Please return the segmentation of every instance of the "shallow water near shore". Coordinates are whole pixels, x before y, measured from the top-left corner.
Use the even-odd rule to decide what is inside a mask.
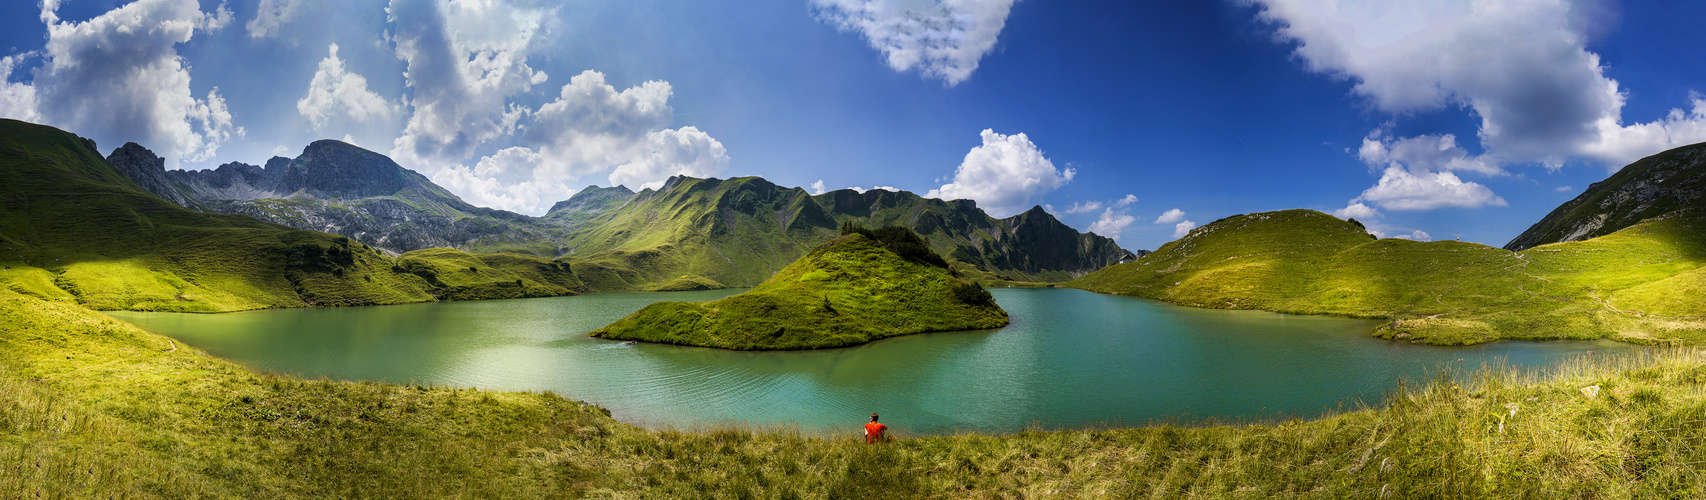
[[[845,349],[784,352],[746,352],[652,344],[631,345],[587,337],[586,333],[658,300],[714,300],[740,291],[606,293],[569,297],[345,308],[271,310],[224,314],[108,312],[112,316],[258,370],[308,377],[457,386],[494,390],[549,391],[609,408],[618,419],[649,427],[796,426],[807,432],[831,430],[853,434],[873,411],[904,436],[962,431],[1009,432],[1034,427],[1046,428],[1307,418],[1358,404],[1376,404],[1403,379],[1419,381],[1442,369],[1464,372],[1488,363],[1535,367],[1573,356],[1613,354],[1641,348],[1611,341],[1504,342],[1464,347],[1426,346],[1371,338],[1376,321],[1244,311],[1207,310],[1067,289],[993,289],[997,302],[1009,312],[1013,324],[998,330],[912,335]]]

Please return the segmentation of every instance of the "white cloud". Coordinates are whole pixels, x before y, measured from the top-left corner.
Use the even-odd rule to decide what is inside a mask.
[[[973,199],[989,214],[996,217],[1007,217],[1029,208],[1031,198],[1063,186],[1075,176],[1075,169],[1057,170],[1051,161],[1023,133],[1004,135],[985,128],[981,133],[982,145],[971,149],[955,172],[952,182],[930,191],[924,196],[945,199]]]
[[[260,0],[255,17],[245,25],[248,35],[253,38],[267,38],[277,34],[283,24],[292,20],[302,11],[303,0]]]
[[[545,27],[546,10],[516,7],[504,1],[473,1],[393,0],[386,10],[393,25],[396,55],[407,64],[406,83],[414,92],[409,104],[412,112],[402,135],[395,140],[391,156],[406,166],[431,173],[469,158],[478,146],[511,133],[524,111],[509,101],[511,97],[547,80],[547,74],[531,69],[526,60]]]
[[[1129,194],[1123,198],[1115,202],[1114,202],[1113,206],[1117,208],[1124,207],[1132,204],[1137,202],[1139,200],[1135,195]]]
[[[1617,166],[1669,148],[1706,140],[1706,104],[1696,97],[1692,113],[1674,109],[1666,118],[1648,123],[1623,126],[1621,113],[1626,97],[1616,81],[1606,77],[1598,55],[1586,50],[1585,27],[1604,18],[1584,3],[1561,0],[1487,0],[1367,2],[1345,2],[1321,0],[1251,0],[1263,6],[1262,17],[1274,22],[1281,37],[1297,44],[1295,52],[1311,70],[1354,80],[1354,91],[1380,110],[1397,114],[1463,105],[1481,119],[1478,135],[1491,163],[1542,162],[1554,168],[1570,157],[1587,156]]]
[[[1431,241],[1431,236],[1427,233],[1421,230],[1416,230],[1409,234],[1392,236],[1395,238],[1405,239],[1423,242],[1427,242]]]
[[[39,122],[43,120],[37,108],[35,87],[27,83],[14,83],[10,79],[16,64],[32,54],[27,53],[0,58],[0,117],[9,118],[30,122]]]
[[[199,99],[191,92],[189,69],[176,51],[176,45],[189,41],[197,31],[218,30],[230,21],[232,15],[223,3],[211,13],[203,13],[195,0],[139,0],[82,22],[62,22],[57,14],[58,1],[42,1],[40,18],[47,27],[47,44],[40,53],[44,59],[29,84],[7,82],[0,94],[5,113],[28,117],[33,93],[35,119],[85,135],[105,144],[132,140],[165,153],[169,168],[176,168],[180,161],[198,162],[210,158],[233,136],[242,137],[244,129],[233,124],[232,116],[216,87]],[[6,57],[8,71],[23,54]]]
[[[1102,209],[1104,205],[1100,202],[1096,201],[1090,201],[1086,202],[1075,202],[1064,211],[1065,214],[1073,214],[1093,212]]]
[[[316,131],[323,128],[334,115],[341,114],[359,122],[389,118],[399,111],[391,103],[368,89],[366,77],[345,70],[344,62],[338,57],[338,44],[330,44],[328,56],[320,62],[317,70],[310,82],[306,95],[297,102],[297,109],[302,116],[308,119]]]
[[[575,192],[565,184],[551,179],[541,179],[536,175],[545,159],[540,153],[526,147],[510,147],[481,158],[473,168],[457,165],[441,170],[432,176],[433,181],[455,192],[472,204],[526,213],[538,213],[555,202],[566,199]]]
[[[1393,140],[1379,129],[1364,139],[1357,155],[1372,168],[1383,172],[1378,183],[1350,201],[1348,206],[1334,213],[1346,218],[1360,214],[1366,218],[1380,215],[1362,202],[1372,203],[1389,210],[1428,210],[1446,207],[1478,208],[1489,205],[1505,206],[1506,202],[1482,184],[1464,181],[1451,171],[1466,171],[1489,175],[1502,175],[1504,171],[1483,156],[1472,155],[1457,145],[1453,135],[1425,135]]]
[[[1117,239],[1125,228],[1135,222],[1136,218],[1130,215],[1115,212],[1115,209],[1110,207],[1104,210],[1099,219],[1091,225],[1089,231],[1109,238]]]
[[[646,143],[651,151],[634,160],[617,167],[608,177],[612,185],[623,185],[635,190],[660,188],[667,178],[677,175],[697,177],[709,177],[726,170],[729,160],[724,147],[720,142],[694,127],[689,126],[676,129],[667,129],[648,133]]]
[[[814,195],[820,195],[826,193],[827,189],[823,181],[821,179],[816,181],[810,186]]]
[[[871,46],[883,54],[889,67],[897,71],[907,71],[917,67],[926,78],[938,78],[950,87],[964,81],[976,70],[982,57],[992,51],[1015,0],[812,0],[813,11],[820,20],[835,25],[840,31],[860,33]]]
[[[1506,206],[1507,202],[1484,186],[1473,182],[1464,182],[1451,172],[1413,172],[1397,165],[1386,168],[1379,182],[1366,190],[1351,202],[1370,202],[1390,210],[1428,210],[1446,207],[1478,208],[1489,205],[1496,206]]]
[[[1367,220],[1381,217],[1381,213],[1363,203],[1349,203],[1345,208],[1333,211],[1333,215],[1343,219],[1360,218]]]
[[[876,186],[870,189],[866,189],[858,186],[852,186],[847,188],[853,190],[858,193],[862,194],[868,191],[875,190],[882,190],[894,192],[899,192],[899,189],[891,186]]]
[[[1184,219],[1185,214],[1186,213],[1176,207],[1165,212],[1154,221],[1155,224],[1167,224],[1176,223]]]
[[[1377,130],[1364,139],[1358,153],[1359,158],[1370,165],[1404,164],[1415,170],[1438,171],[1468,171],[1490,176],[1505,174],[1498,164],[1482,156],[1472,155],[1457,145],[1454,134],[1428,135],[1397,139],[1388,138],[1383,131]]]
[[[1573,186],[1566,185],[1564,186],[1560,186],[1555,189],[1555,192],[1568,192],[1574,190]]]
[[[1189,220],[1184,220],[1175,224],[1175,230],[1173,234],[1173,239],[1181,238],[1189,234],[1190,231],[1196,227],[1196,223]]]

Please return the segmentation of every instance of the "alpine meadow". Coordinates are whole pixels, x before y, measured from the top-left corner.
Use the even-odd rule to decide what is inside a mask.
[[[1322,2],[1287,0],[1089,3],[986,0],[723,2],[119,0],[12,2],[0,8],[0,468],[0,498],[1706,498],[1706,90],[1706,52],[1693,34],[1706,4],[1525,0]]]

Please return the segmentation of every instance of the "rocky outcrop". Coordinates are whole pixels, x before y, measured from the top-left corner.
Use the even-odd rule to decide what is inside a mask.
[[[234,162],[209,170],[164,170],[161,158],[133,143],[114,151],[107,161],[149,191],[182,206],[210,212],[240,214],[283,225],[343,235],[393,253],[445,246],[467,250],[515,250],[555,257],[561,228],[515,213],[472,206],[416,172],[404,168],[383,155],[339,141],[323,140],[310,144],[297,158],[272,157],[264,167]]]
[[[1651,218],[1680,215],[1706,208],[1706,143],[1669,150],[1632,163],[1603,181],[1593,184],[1578,197],[1560,206],[1504,247],[1509,250],[1517,251],[1548,243],[1585,240],[1612,233]]]

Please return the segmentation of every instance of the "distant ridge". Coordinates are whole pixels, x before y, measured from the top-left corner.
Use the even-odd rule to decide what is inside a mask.
[[[1593,184],[1580,195],[1559,207],[1503,247],[1515,251],[1550,243],[1584,240],[1616,232],[1647,219],[1677,215],[1685,211],[1698,213],[1706,204],[1706,142],[1677,148],[1646,157],[1623,168],[1605,180]]]

